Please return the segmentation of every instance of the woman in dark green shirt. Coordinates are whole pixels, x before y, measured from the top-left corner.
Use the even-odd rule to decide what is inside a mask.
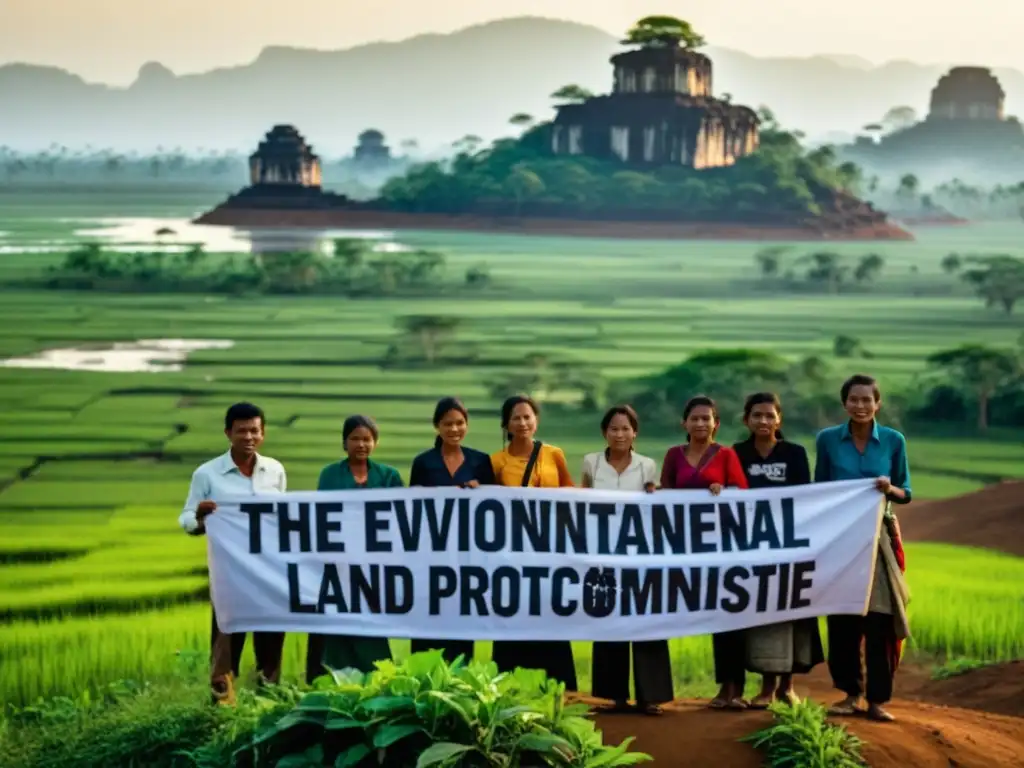
[[[366,416],[354,415],[345,420],[343,427],[343,448],[347,455],[346,459],[329,464],[321,471],[317,487],[317,491],[350,490],[403,487],[401,477],[395,468],[372,461],[370,456],[379,438],[379,431],[373,420]],[[387,638],[346,635],[325,635],[309,634],[307,650],[307,682],[325,673],[325,666],[334,669],[355,668],[365,673],[373,670],[375,661],[392,658]]]

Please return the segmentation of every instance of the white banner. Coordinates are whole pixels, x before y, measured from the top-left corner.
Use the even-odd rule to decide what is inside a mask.
[[[291,493],[221,501],[207,521],[212,598],[222,632],[275,631],[456,639],[641,640],[704,634],[827,614],[865,614],[884,503],[872,479],[753,491],[726,491],[714,498],[705,491],[660,491],[652,494],[584,489],[482,488],[423,488]]]

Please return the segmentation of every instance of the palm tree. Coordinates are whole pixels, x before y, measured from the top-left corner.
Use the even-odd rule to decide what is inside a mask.
[[[593,98],[594,94],[590,91],[576,84],[568,84],[556,90],[551,96],[552,99],[570,103],[578,103]]]
[[[519,127],[526,128],[532,126],[535,121],[534,117],[526,113],[516,113],[509,120],[510,124]]]

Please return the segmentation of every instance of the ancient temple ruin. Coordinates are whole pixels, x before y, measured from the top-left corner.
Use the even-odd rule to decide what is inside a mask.
[[[363,165],[377,165],[386,164],[391,161],[390,147],[386,144],[384,134],[377,129],[369,129],[360,133],[353,157],[356,163]]]
[[[1005,93],[998,80],[989,69],[981,67],[955,67],[941,77],[931,94],[928,120],[960,120],[1001,121],[1005,119],[1004,105]]]
[[[612,93],[586,99],[579,103],[561,105],[552,126],[551,149],[555,154],[588,156],[646,165],[678,164],[698,169],[732,165],[738,158],[754,152],[758,145],[758,117],[752,109],[712,96],[712,62],[708,57],[694,50],[672,43],[658,46],[645,46],[613,56],[614,82]]]
[[[1005,114],[1005,93],[998,79],[987,67],[957,66],[943,75],[931,91],[929,111],[925,119],[885,134],[877,141],[865,136],[858,137],[854,144],[840,149],[841,158],[857,163],[870,173],[913,173],[920,176],[939,172],[964,178],[983,175],[987,183],[1016,183],[1024,172],[1024,128],[1018,118]]]
[[[284,185],[312,188],[320,188],[322,180],[321,161],[296,128],[290,125],[279,124],[274,126],[267,134],[256,150],[249,158],[250,182],[253,187],[265,185],[278,186]]]
[[[274,126],[265,136],[249,159],[249,185],[230,197],[215,210],[223,212],[234,209],[294,211],[346,207],[353,203],[346,196],[324,190],[322,186],[322,168],[320,159],[296,128],[290,125],[279,124]],[[213,211],[203,215],[209,217]]]

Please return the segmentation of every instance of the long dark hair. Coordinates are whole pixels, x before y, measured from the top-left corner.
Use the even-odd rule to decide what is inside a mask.
[[[537,402],[531,396],[524,394],[519,394],[507,398],[503,403],[501,409],[501,425],[504,441],[511,442],[513,436],[508,430],[512,414],[516,406],[523,404],[528,405],[536,417],[540,415],[540,408]]]
[[[460,413],[468,423],[469,419],[468,411],[462,401],[455,397],[444,397],[437,402],[433,416],[433,424],[435,428],[439,426],[445,415],[452,411],[456,411]],[[434,448],[439,448],[443,445],[443,440],[439,434],[435,439]]]
[[[748,421],[752,412],[753,407],[757,405],[768,404],[772,405],[781,419],[783,413],[781,401],[777,394],[770,392],[758,392],[750,395],[746,398],[743,409],[743,418],[744,422]],[[775,438],[782,441],[784,437],[781,429],[776,429]]]
[[[719,413],[716,402],[710,397],[703,395],[698,395],[691,398],[685,405],[683,411],[683,420],[685,421],[696,407],[707,407],[711,409],[715,425],[712,431],[711,437],[714,441],[720,422]],[[690,439],[689,434],[687,434],[687,443]]]

